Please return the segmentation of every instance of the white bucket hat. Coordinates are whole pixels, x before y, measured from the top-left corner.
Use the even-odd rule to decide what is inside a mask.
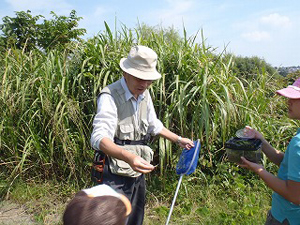
[[[131,48],[127,58],[122,58],[120,61],[120,66],[123,71],[133,76],[143,80],[156,80],[160,78],[161,78],[161,74],[157,72],[156,68],[157,62],[157,54],[151,49],[145,46],[138,45],[136,46]]]

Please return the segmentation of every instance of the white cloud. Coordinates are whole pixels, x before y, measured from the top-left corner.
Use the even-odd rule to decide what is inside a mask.
[[[277,13],[273,13],[262,16],[256,18],[258,19],[253,19],[239,23],[234,26],[236,29],[240,30],[241,34],[240,36],[245,40],[253,42],[275,41],[275,42],[281,39],[285,39],[289,34],[290,29],[288,30],[286,29],[291,28],[292,24],[291,20],[288,16],[283,16]],[[280,29],[285,29],[284,32]]]
[[[263,41],[267,40],[271,40],[269,39],[271,38],[269,33],[265,31],[252,31],[254,32],[250,32],[242,33],[241,36],[247,40],[255,42]]]
[[[168,1],[170,5],[171,6],[169,11],[173,11],[173,9],[175,14],[178,13],[186,12],[192,8],[193,2],[194,1],[188,1],[172,0],[168,0]]]
[[[102,7],[98,7],[100,6],[96,7],[95,12],[94,10],[94,15],[95,17],[102,16],[106,13],[107,13],[107,9],[106,9]]]
[[[189,19],[191,15],[191,11],[193,10],[194,5],[194,1],[188,0],[166,0],[168,4],[166,8],[149,12],[148,14],[143,16],[145,18],[153,18],[157,20],[152,22],[156,25],[160,23],[164,26],[170,26],[174,25],[176,27],[181,26],[183,22],[187,22]]]
[[[261,17],[260,22],[261,20],[261,23],[269,25],[276,27],[280,27],[287,28],[291,27],[292,24],[290,19],[288,18],[290,17],[280,15],[277,13],[273,13],[266,16]]]

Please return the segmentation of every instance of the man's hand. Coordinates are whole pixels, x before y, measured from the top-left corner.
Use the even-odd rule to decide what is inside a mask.
[[[132,169],[138,172],[145,174],[149,173],[153,171],[155,167],[139,156],[135,155],[132,155],[131,160],[130,158],[129,162],[128,162]]]
[[[181,138],[181,139],[178,144],[179,144],[180,147],[188,149],[188,150],[192,148],[193,146],[194,148],[194,144],[193,141],[187,138]]]

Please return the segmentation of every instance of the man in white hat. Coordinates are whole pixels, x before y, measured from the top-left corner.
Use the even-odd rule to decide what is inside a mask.
[[[162,76],[156,71],[157,58],[157,54],[151,49],[145,46],[135,46],[130,51],[127,58],[120,59],[120,66],[123,71],[123,77],[119,80],[103,89],[100,94],[97,101],[97,111],[93,123],[93,131],[91,137],[91,143],[96,152],[94,162],[95,160],[95,170],[103,173],[94,173],[97,182],[109,185],[126,195],[131,202],[132,206],[132,212],[128,219],[127,224],[131,224],[138,225],[143,223],[145,199],[145,181],[144,174],[149,173],[155,168],[151,163],[153,157],[153,153],[151,149],[147,144],[150,136],[159,135],[171,141],[180,145],[180,147],[189,149],[194,146],[192,140],[177,135],[166,128],[163,125],[156,115],[151,97],[147,88],[151,85],[153,81],[158,79]]]

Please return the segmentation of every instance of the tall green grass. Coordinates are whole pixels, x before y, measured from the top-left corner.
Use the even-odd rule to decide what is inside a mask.
[[[263,224],[266,218],[266,214],[270,207],[270,200],[271,190],[263,184],[260,180],[254,179],[250,175],[241,174],[236,165],[229,165],[220,163],[215,167],[216,173],[212,176],[203,173],[199,170],[189,176],[184,176],[178,195],[171,219],[170,224],[245,224]],[[177,183],[175,174],[169,174],[167,181],[167,188],[163,189],[163,179],[159,177],[151,176],[148,188],[145,225],[164,224],[167,218],[169,212],[172,199],[174,195]]]
[[[84,163],[90,154],[87,150],[89,145],[87,139],[89,133],[86,116],[83,112],[85,102],[78,101],[77,92],[82,91],[83,87],[76,78],[76,73],[74,74],[72,62],[67,59],[69,54],[66,52],[59,52],[53,51],[46,55],[39,52],[32,52],[26,54],[18,50],[8,50],[3,58],[4,62],[4,69],[1,92],[2,121],[1,130],[1,164],[6,174],[13,178],[17,176],[21,176],[33,178],[38,177],[43,179],[48,178],[68,179],[69,178],[79,180],[86,166]]]
[[[235,135],[235,131],[248,124],[260,130],[275,147],[284,150],[300,123],[287,119],[284,99],[274,94],[275,90],[287,85],[286,81],[264,71],[245,77],[232,71],[235,61],[226,52],[216,53],[215,49],[207,44],[202,31],[197,36],[187,37],[185,29],[181,38],[174,29],[155,28],[139,25],[134,29],[128,29],[125,25],[113,32],[106,23],[106,29],[98,35],[84,42],[70,45],[63,51],[52,50],[47,53],[38,51],[26,52],[15,49],[1,50],[0,61],[0,150],[0,196],[10,196],[19,202],[28,204],[28,208],[35,213],[37,220],[46,224],[50,215],[61,216],[68,197],[83,187],[91,185],[89,175],[93,152],[89,142],[93,117],[95,113],[97,96],[103,87],[119,79],[122,75],[119,65],[120,58],[127,56],[131,46],[138,44],[146,45],[154,49],[159,56],[158,69],[163,77],[152,84],[150,91],[158,116],[166,127],[178,134],[195,139],[200,139],[202,146],[198,167],[195,173],[187,177],[183,181],[172,217],[172,224],[255,224],[264,222],[266,213],[269,208],[271,191],[253,174],[225,161],[224,141]],[[159,157],[160,169],[147,176],[148,186],[145,224],[161,224],[165,222],[178,178],[174,171],[181,148],[161,138],[151,145]],[[268,170],[275,172],[277,168],[265,159],[264,163]],[[54,224],[52,219],[48,224]]]
[[[202,145],[201,162],[205,169],[213,168],[217,163],[223,160],[224,152],[223,144],[234,132],[247,124],[255,127],[260,130],[278,147],[285,147],[287,142],[286,136],[291,136],[293,129],[299,125],[286,119],[281,100],[273,95],[279,85],[272,74],[259,73],[251,79],[245,79],[232,72],[232,57],[225,57],[226,49],[221,53],[215,53],[214,49],[206,43],[201,31],[201,43],[196,42],[197,36],[187,37],[185,30],[182,39],[173,29],[151,28],[141,25],[132,30],[124,26],[113,32],[106,23],[106,29],[98,35],[82,43],[69,45],[64,51],[53,50],[47,53],[36,51],[26,52],[15,49],[8,49],[1,55],[0,66],[1,87],[0,92],[1,119],[0,126],[0,156],[1,176],[12,183],[16,178],[29,179],[51,179],[71,181],[84,186],[89,178],[89,170],[93,152],[89,143],[93,117],[95,112],[97,95],[103,87],[119,79],[122,75],[119,65],[120,58],[126,57],[131,47],[136,44],[146,45],[155,50],[159,56],[158,69],[162,75],[161,79],[152,84],[150,90],[158,116],[167,128],[181,135],[195,139],[200,138]],[[163,139],[152,145],[159,154],[161,176],[163,176],[165,167],[171,168],[175,165],[177,156],[180,151],[178,147]]]

